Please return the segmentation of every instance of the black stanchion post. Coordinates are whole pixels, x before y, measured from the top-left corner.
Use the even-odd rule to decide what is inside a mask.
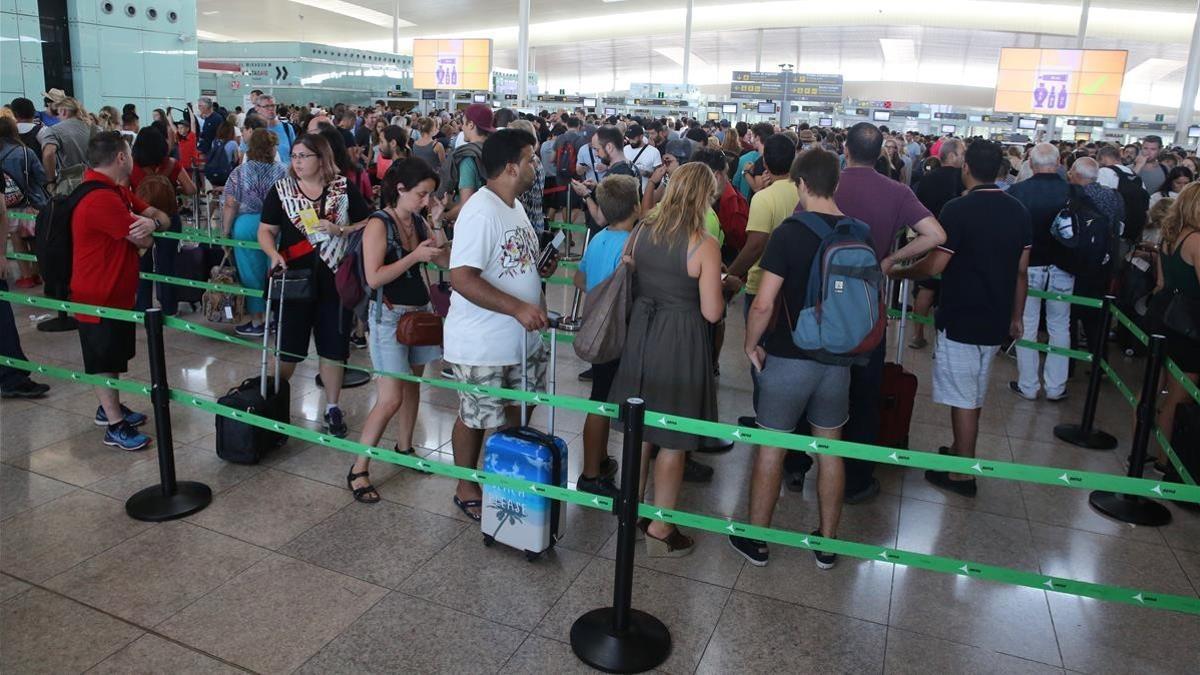
[[[1161,335],[1151,335],[1149,351],[1139,402],[1136,411],[1136,424],[1127,476],[1134,478],[1142,478],[1150,436],[1154,427],[1159,383],[1159,375],[1162,371],[1165,355],[1165,337]],[[1126,523],[1148,526],[1160,526],[1168,524],[1172,518],[1171,512],[1164,505],[1141,496],[1093,490],[1088,501],[1095,509],[1106,515]]]
[[[1059,425],[1053,430],[1056,437],[1071,444],[1090,449],[1109,450],[1116,448],[1119,443],[1115,437],[1103,431],[1094,429],[1096,410],[1103,374],[1101,363],[1107,352],[1107,346],[1112,313],[1112,306],[1115,301],[1115,296],[1107,295],[1103,297],[1103,303],[1098,320],[1100,324],[1099,329],[1095,334],[1098,338],[1095,344],[1091,344],[1092,364],[1081,423]]]
[[[167,383],[163,331],[163,320],[161,309],[153,308],[145,311],[145,318],[152,389],[151,398],[154,413],[157,450],[161,484],[146,488],[132,495],[126,502],[126,511],[133,518],[146,521],[164,521],[180,518],[202,510],[212,501],[212,491],[207,485],[198,482],[176,481],[170,413],[170,391]]]
[[[644,409],[644,401],[632,397],[621,406],[625,431],[622,458],[621,494],[615,505],[618,524],[613,606],[594,609],[579,617],[573,625],[570,634],[573,652],[586,664],[599,670],[612,673],[637,673],[654,669],[665,661],[671,651],[671,636],[666,626],[651,614],[631,608],[632,586]]]

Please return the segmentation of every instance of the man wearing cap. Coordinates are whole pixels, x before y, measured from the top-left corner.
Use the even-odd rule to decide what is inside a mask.
[[[57,115],[57,105],[67,97],[63,89],[53,88],[43,94],[44,105],[45,109],[37,113],[38,120],[46,127],[54,126],[60,121]]]
[[[470,105],[464,112],[463,121],[463,142],[455,146],[450,158],[452,165],[450,174],[451,182],[445,186],[445,192],[456,195],[456,203],[445,212],[445,219],[451,221],[457,218],[458,213],[471,197],[485,183],[485,173],[482,166],[482,144],[495,130],[493,112],[490,106],[486,104],[475,103]]]
[[[662,157],[658,149],[647,142],[643,127],[637,123],[633,123],[625,131],[626,144],[623,151],[626,159],[634,168],[641,181],[641,190],[645,192],[649,177],[657,167],[662,164]]]
[[[644,192],[642,203],[643,213],[648,213],[663,198],[670,175],[676,168],[690,160],[693,150],[693,144],[689,140],[680,138],[668,141],[665,145],[662,157],[662,164],[649,176],[647,188]]]

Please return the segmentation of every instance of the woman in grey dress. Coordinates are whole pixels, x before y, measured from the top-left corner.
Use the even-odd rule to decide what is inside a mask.
[[[633,307],[626,342],[610,396],[612,403],[638,396],[644,400],[647,410],[699,419],[716,419],[716,391],[711,364],[711,324],[720,320],[723,310],[720,249],[715,239],[705,231],[706,212],[718,193],[715,177],[705,163],[691,163],[676,170],[659,207],[644,220],[630,251],[634,267]],[[661,446],[654,467],[654,506],[675,508],[684,470],[685,451],[699,449],[703,440],[699,436],[646,426],[640,488],[643,501],[651,445]],[[694,542],[667,522],[654,521],[645,526],[648,556],[657,557],[680,557],[691,552]]]

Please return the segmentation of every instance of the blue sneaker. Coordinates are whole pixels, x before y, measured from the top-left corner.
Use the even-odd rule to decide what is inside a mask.
[[[264,333],[265,327],[264,325],[257,325],[251,321],[234,328],[235,332],[239,335],[245,336],[262,337]]]
[[[105,445],[117,447],[127,451],[136,451],[144,448],[152,441],[148,436],[139,432],[130,424],[126,422],[121,422],[106,431],[103,441]]]
[[[147,420],[147,415],[132,411],[122,403],[121,408],[124,417],[124,421],[133,427],[138,427],[144,424]],[[109,422],[105,412],[101,405],[97,410],[94,420],[95,426],[108,426]]]
[[[338,438],[345,438],[348,433],[348,428],[344,420],[344,415],[340,408],[335,406],[329,410],[324,414],[325,432]]]

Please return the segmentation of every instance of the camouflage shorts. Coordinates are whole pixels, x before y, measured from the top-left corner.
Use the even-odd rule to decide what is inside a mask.
[[[487,394],[459,391],[459,417],[467,427],[474,429],[494,429],[506,425],[505,410],[506,403],[516,405],[511,401]],[[469,366],[450,363],[455,381],[476,385],[520,390],[522,386],[521,368],[519,364],[503,366]],[[537,350],[529,355],[527,389],[531,391],[543,391],[545,386],[548,358],[548,349],[540,343]]]

